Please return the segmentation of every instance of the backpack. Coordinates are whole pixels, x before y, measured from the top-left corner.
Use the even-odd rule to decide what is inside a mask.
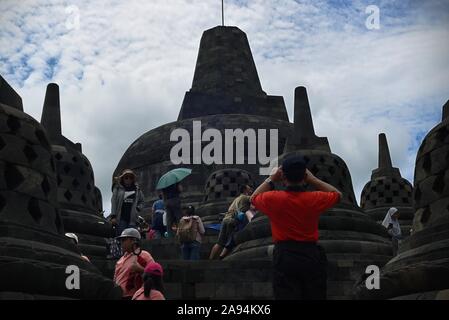
[[[198,224],[196,220],[192,217],[188,217],[186,218],[182,218],[179,222],[176,236],[181,243],[188,242],[192,242],[196,240],[196,238],[198,230]]]

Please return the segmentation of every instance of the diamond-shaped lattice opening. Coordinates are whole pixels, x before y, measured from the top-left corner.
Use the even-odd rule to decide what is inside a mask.
[[[91,190],[92,188],[89,182],[86,186],[87,191],[88,190]]]
[[[45,132],[39,129],[38,128],[35,132],[35,134],[38,140],[42,146],[43,146],[47,149],[51,149],[50,145],[46,136]]]
[[[64,197],[69,201],[71,200],[73,196],[71,192],[68,190],[64,193]]]
[[[0,150],[4,148],[6,144],[0,136]]]
[[[84,163],[87,168],[89,168],[90,167],[89,162],[85,160]]]
[[[431,158],[429,153],[427,153],[424,157],[423,165],[423,169],[428,172],[430,171],[431,165]]]
[[[6,205],[6,199],[0,195],[0,213]]]
[[[416,202],[420,201],[422,194],[422,193],[419,188],[419,187],[415,189],[414,196],[415,201],[418,201]]]
[[[393,196],[399,196],[399,191],[393,191]]]
[[[402,201],[405,203],[409,203],[409,199],[407,198],[402,198]]]
[[[87,203],[87,199],[85,195],[83,194],[81,197],[82,202],[86,204]]]
[[[436,134],[435,139],[440,142],[442,142],[446,139],[445,138],[449,136],[449,129],[448,131],[447,127],[441,127]]]
[[[444,189],[445,185],[444,179],[444,175],[442,174],[435,179],[435,180],[432,186],[433,191],[437,192],[438,193],[442,193]]]
[[[57,210],[56,208],[55,211],[55,225],[58,231],[61,230],[62,225],[60,216],[58,211]]]
[[[28,145],[27,144],[23,150],[23,151],[26,157],[29,162],[33,162],[38,156],[36,152],[35,152],[31,146]]]
[[[229,190],[229,185],[224,185],[223,188],[225,190]]]
[[[237,192],[235,191],[231,191],[231,194],[230,192],[231,197],[235,197],[237,194]]]
[[[63,168],[63,170],[67,175],[70,171],[70,166],[69,165],[65,165]]]
[[[427,223],[427,222],[429,219],[431,215],[431,210],[430,212],[429,208],[426,208],[423,213],[420,220],[422,224],[423,223]]]
[[[386,199],[386,203],[392,203],[392,198],[391,197],[387,197]]]
[[[377,204],[377,200],[373,200],[372,203],[375,207]]]
[[[41,219],[43,214],[42,215],[41,209],[39,205],[39,201],[36,199],[33,198],[29,201],[28,206],[28,210],[30,214],[37,223],[39,223]]]
[[[215,198],[220,198],[221,197],[221,193],[219,192],[215,192]]]
[[[74,163],[78,162],[78,159],[75,155],[74,157],[73,155],[72,160]]]
[[[57,176],[57,185],[60,186],[62,182],[62,180],[58,174]]]
[[[385,185],[385,190],[390,190],[391,188],[391,186],[389,185]]]
[[[74,179],[72,182],[72,184],[75,188],[79,186],[80,184],[77,179]]]
[[[50,193],[51,187],[51,186],[47,178],[48,177],[45,177],[42,182],[41,185],[41,187],[45,195],[48,195],[49,191]]]
[[[12,116],[9,116],[7,120],[7,125],[9,129],[13,132],[15,132],[20,129],[21,125],[19,119],[16,118]]]
[[[320,156],[319,160],[323,165],[325,162],[325,158],[322,156]]]
[[[216,181],[217,181],[217,184],[221,184],[222,182],[222,178],[220,177],[218,177]]]
[[[328,170],[331,175],[334,175],[336,171],[334,167],[329,167]]]
[[[24,181],[24,177],[21,173],[17,168],[16,166],[12,165],[7,165],[5,169],[5,175],[4,175],[7,188],[8,189],[12,190],[19,186]]]
[[[85,175],[85,172],[81,167],[80,171],[80,175],[83,175],[81,176]]]
[[[63,157],[60,153],[56,153],[56,155],[54,156],[59,162]]]

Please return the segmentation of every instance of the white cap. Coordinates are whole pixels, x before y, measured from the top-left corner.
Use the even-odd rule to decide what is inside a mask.
[[[77,235],[73,233],[65,233],[65,236],[71,239],[75,240],[75,241],[77,245],[79,241]]]

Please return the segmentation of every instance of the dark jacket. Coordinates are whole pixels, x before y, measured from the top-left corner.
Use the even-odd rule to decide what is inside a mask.
[[[120,221],[121,212],[125,193],[125,188],[119,183],[114,186],[113,193],[111,201],[111,215],[116,217],[117,221]],[[144,196],[140,188],[136,184],[136,196],[133,203],[130,215],[130,225],[136,225],[137,219],[138,214],[143,210],[144,204]]]

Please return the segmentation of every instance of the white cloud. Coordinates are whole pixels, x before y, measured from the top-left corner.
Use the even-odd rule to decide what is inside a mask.
[[[399,1],[378,1],[381,15],[381,30],[368,31],[365,27],[365,8],[370,1],[337,2],[248,0],[244,1],[225,1],[225,24],[238,26],[247,33],[263,88],[270,95],[283,95],[292,120],[294,88],[299,85],[307,86],[317,135],[328,137],[333,151],[344,159],[350,168],[357,197],[377,163],[377,134],[386,132],[394,165],[400,168],[403,176],[411,180],[417,148],[416,135],[429,131],[441,118],[441,107],[449,97],[447,86],[449,82],[448,1],[403,2]],[[7,1],[0,1],[0,72],[22,96],[26,112],[40,120],[46,84],[51,81],[60,84],[63,131],[68,138],[83,144],[83,151],[91,161],[95,171],[96,181],[103,193],[105,208],[109,208],[111,175],[121,156],[129,145],[144,132],[176,119],[185,91],[190,90],[200,37],[203,31],[221,23],[221,1],[192,0],[116,1]],[[78,6],[80,15],[80,29],[67,29],[66,22],[74,17],[64,11],[70,5]]]

